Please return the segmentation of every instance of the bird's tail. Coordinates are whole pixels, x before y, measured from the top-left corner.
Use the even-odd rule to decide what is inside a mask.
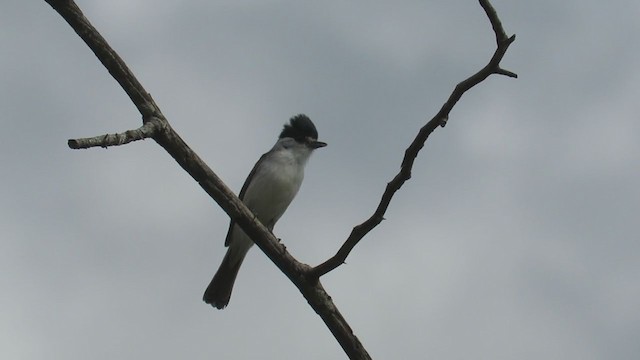
[[[241,256],[232,256],[232,247],[230,247],[227,252],[218,270],[205,291],[203,297],[203,301],[219,309],[222,309],[228,305],[231,295],[235,280],[246,253]]]

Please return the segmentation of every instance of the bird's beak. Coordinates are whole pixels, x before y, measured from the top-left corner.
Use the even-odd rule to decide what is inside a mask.
[[[318,141],[313,141],[309,143],[309,147],[313,149],[321,148],[327,146],[327,143]]]

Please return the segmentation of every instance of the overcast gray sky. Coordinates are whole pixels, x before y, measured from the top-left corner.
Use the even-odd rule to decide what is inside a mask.
[[[518,34],[502,65],[520,75],[518,80],[495,76],[466,94],[451,114],[448,126],[432,134],[415,165],[412,178],[395,197],[382,224],[361,242],[344,265],[323,278],[324,285],[374,359],[636,359],[640,357],[640,248],[638,232],[640,164],[640,47],[635,44],[640,33],[640,1],[493,1],[508,33]],[[67,149],[66,139],[122,131],[140,126],[140,116],[125,94],[66,23],[43,1],[17,1],[4,4],[0,13],[0,124],[0,227],[0,357],[7,359],[343,359],[345,354],[299,293],[257,248],[251,251],[240,272],[229,307],[220,312],[203,303],[200,297],[223,256],[228,217],[162,149],[150,140],[116,148],[78,151]],[[455,84],[485,65],[494,50],[494,33],[477,1],[424,1],[384,2],[196,1],[162,2],[147,0],[87,1],[78,4],[140,79],[179,133],[232,188],[238,190],[257,158],[272,146],[285,120],[300,112],[314,119],[322,140],[330,144],[311,158],[302,190],[274,231],[296,257],[314,266],[334,253],[353,227],[371,214],[386,184],[397,171],[404,150],[419,129],[439,109]]]

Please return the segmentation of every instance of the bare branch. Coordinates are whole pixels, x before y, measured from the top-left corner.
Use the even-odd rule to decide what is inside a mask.
[[[493,7],[488,0],[479,0],[480,5],[484,10],[489,19],[493,29],[496,36],[496,43],[498,46],[506,40],[507,36],[505,31],[495,9]]]
[[[73,149],[85,149],[95,147],[101,147],[106,148],[110,146],[118,146],[130,143],[131,142],[141,140],[148,138],[154,137],[158,131],[162,128],[162,123],[153,117],[152,119],[137,129],[129,130],[123,133],[111,134],[107,134],[89,138],[69,139],[68,142],[68,146]]]
[[[269,230],[256,219],[251,212],[223,182],[181,138],[172,128],[149,94],[136,79],[124,62],[90,23],[72,0],[45,0],[61,15],[92,50],[97,57],[126,92],[143,116],[143,123],[156,122],[153,138],[160,145],[177,161],[242,229],[254,242],[298,288],[314,310],[322,319],[350,359],[370,359],[369,355],[316,277],[304,276],[310,271],[310,267],[299,262],[290,255]],[[91,141],[113,144],[104,140],[86,140]],[[78,143],[83,143],[79,138]]]
[[[508,70],[502,69],[503,68],[499,68],[494,72],[497,74],[506,76],[514,78],[518,78],[517,74],[514,73]]]
[[[464,93],[487,78],[490,74],[498,74],[516,78],[516,74],[510,71],[502,69],[499,64],[511,43],[515,40],[515,35],[508,37],[505,32],[495,10],[487,0],[479,0],[480,4],[486,12],[496,36],[497,48],[488,64],[476,73],[458,84],[440,110],[427,124],[420,129],[416,137],[406,150],[399,172],[387,185],[376,210],[367,220],[353,228],[351,233],[335,255],[323,263],[313,268],[311,275],[319,277],[331,271],[344,263],[349,254],[364,236],[381,223],[393,196],[411,176],[412,168],[415,160],[430,134],[439,126],[445,126],[449,118],[449,113]]]
[[[146,117],[153,115],[158,110],[153,100],[130,70],[126,64],[114,50],[110,46],[84,15],[78,6],[71,0],[44,0],[48,3],[62,16],[89,47],[109,72],[125,91],[143,116]]]
[[[507,37],[496,13],[489,1],[479,0],[488,17],[496,35],[497,49],[488,64],[475,74],[457,85],[448,99],[437,114],[423,127],[405,152],[400,171],[389,183],[374,214],[367,220],[354,228],[348,239],[332,258],[313,269],[293,258],[271,233],[261,224],[238,198],[180,137],[172,128],[148,92],[144,89],[124,62],[90,23],[72,0],[45,0],[64,18],[92,50],[97,57],[126,92],[142,115],[143,127],[123,133],[68,141],[71,148],[120,145],[137,140],[151,137],[169,153],[252,239],[256,244],[298,288],[311,306],[322,319],[351,359],[371,359],[368,354],[317,279],[342,264],[350,252],[363,237],[381,222],[391,200],[395,193],[411,176],[411,170],[416,157],[430,134],[439,126],[445,126],[451,110],[465,92],[493,74],[517,77],[515,73],[501,68],[499,64],[510,44],[515,40],[515,36]]]

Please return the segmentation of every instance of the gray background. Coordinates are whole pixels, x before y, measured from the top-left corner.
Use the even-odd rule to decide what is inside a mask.
[[[433,133],[416,163],[412,178],[392,201],[384,223],[363,240],[343,266],[323,278],[325,286],[374,359],[637,359],[640,355],[640,265],[638,259],[640,92],[639,1],[495,1],[507,32],[518,35],[502,66],[521,75],[518,80],[495,76],[466,94],[452,113],[448,126]],[[140,117],[128,98],[65,22],[44,1],[15,1],[1,6],[0,69],[0,182],[0,355],[5,359],[337,359],[346,357],[327,329],[285,277],[256,248],[251,251],[241,271],[229,307],[219,312],[201,302],[201,295],[223,256],[228,217],[160,147],[150,140],[116,148],[73,151],[66,147],[66,139],[122,131],[140,126]],[[303,111],[315,121],[322,139],[330,144],[312,157],[301,192],[274,231],[297,258],[312,265],[323,261],[337,249],[353,227],[371,214],[385,186],[398,169],[403,152],[418,130],[439,108],[455,84],[484,65],[494,50],[494,33],[477,1],[384,2],[174,1],[79,1],[81,8],[149,90],[178,132],[234,190],[238,190],[257,158],[271,147],[286,119]]]

